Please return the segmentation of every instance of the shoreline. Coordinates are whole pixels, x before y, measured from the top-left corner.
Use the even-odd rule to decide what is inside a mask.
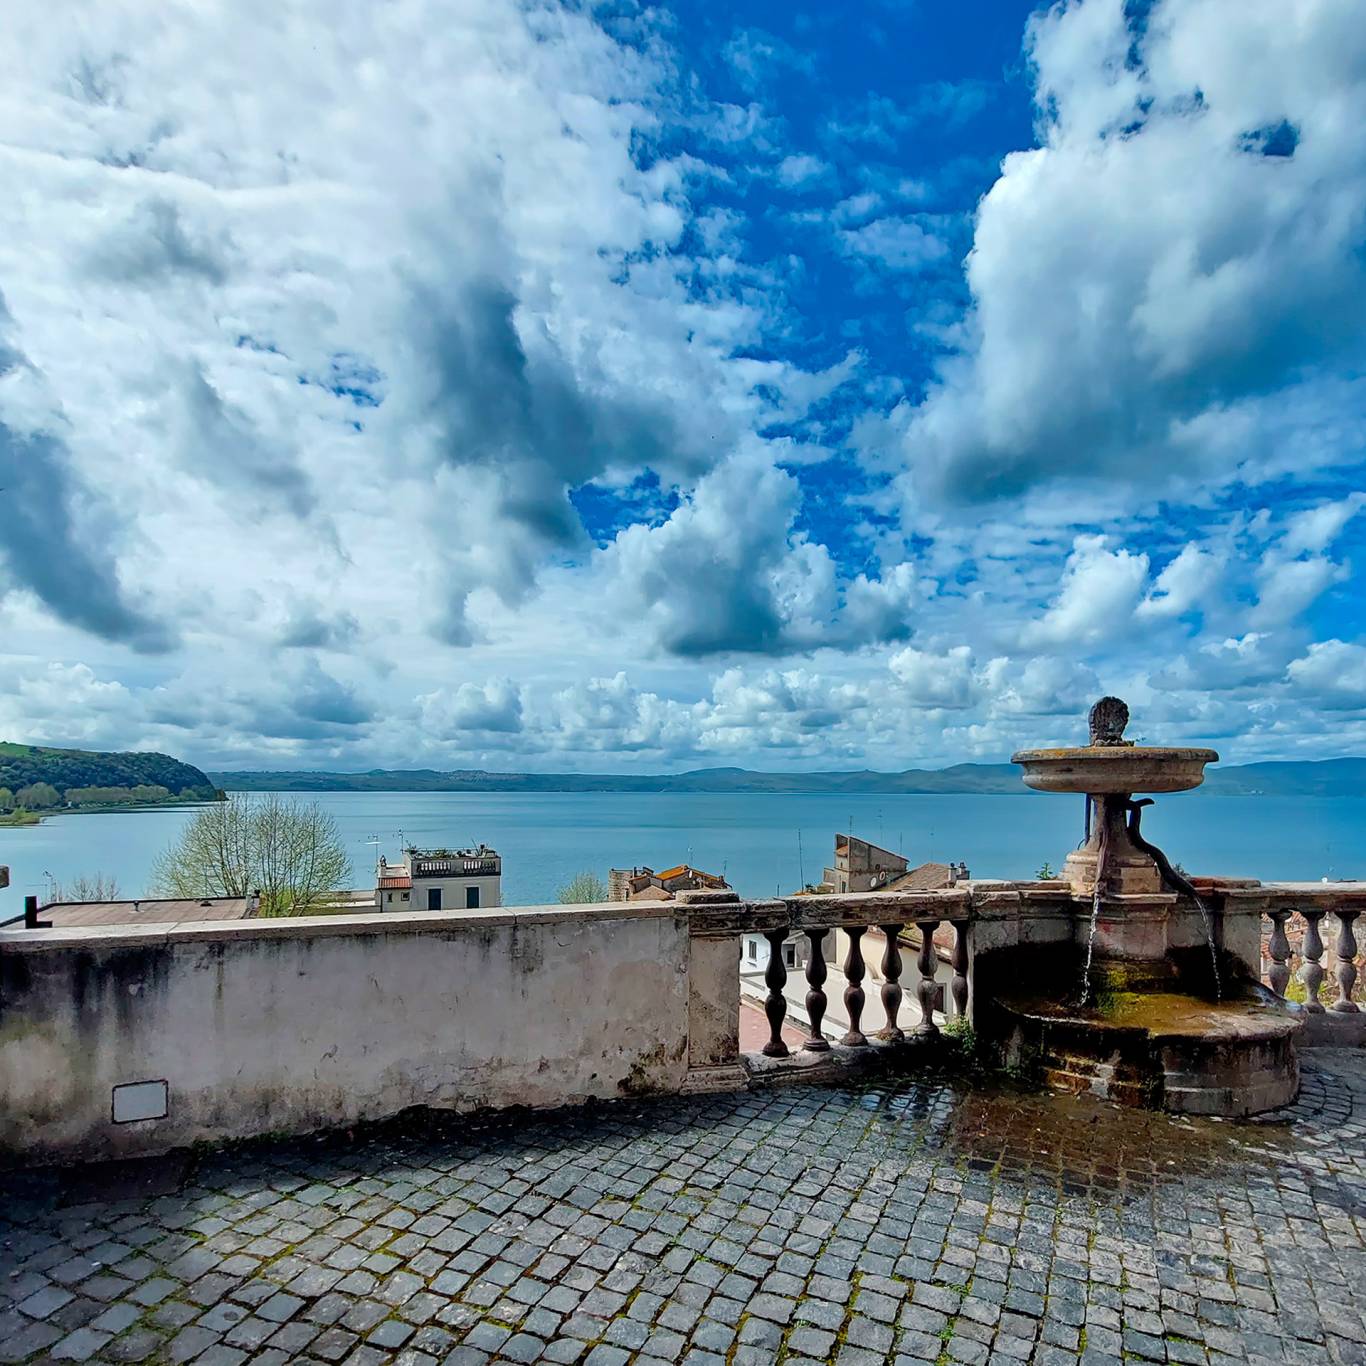
[[[12,815],[0,815],[0,829],[20,829],[38,826],[48,819],[64,815],[123,814],[163,810],[174,810],[213,805],[217,803],[198,800],[130,804],[107,804],[77,807],[65,807],[46,809],[40,812],[25,811],[22,819],[17,819]]]

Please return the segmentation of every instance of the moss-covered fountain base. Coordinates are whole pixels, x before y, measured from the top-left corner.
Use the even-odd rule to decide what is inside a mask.
[[[1077,1094],[1088,1094],[1122,1104],[1189,1114],[1243,1117],[1288,1104],[1299,1092],[1299,1072],[1295,1043],[1303,1024],[1259,986],[1243,984],[1233,998],[1214,1002],[1183,991],[1177,971],[1148,964],[1137,977],[1132,964],[1096,963],[1093,999],[1087,1006],[1008,992],[998,998],[995,1022],[1007,1064],[1036,1074],[1050,1088]]]

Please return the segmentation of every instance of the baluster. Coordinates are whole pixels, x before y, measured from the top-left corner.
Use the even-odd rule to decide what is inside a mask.
[[[865,971],[861,942],[866,927],[852,927],[847,929],[848,945],[844,967],[847,984],[843,996],[844,1005],[849,1024],[849,1028],[840,1041],[845,1046],[867,1046],[867,1039],[860,1030],[861,1015],[865,1001],[865,994],[861,986]]]
[[[967,974],[968,960],[967,936],[968,932],[968,922],[964,920],[952,922],[955,935],[951,958],[952,977],[951,988],[955,1017],[966,1017],[969,989]]]
[[[901,1041],[905,1037],[897,1022],[903,993],[899,980],[902,969],[898,938],[902,925],[884,925],[879,927],[885,939],[885,949],[881,965],[881,969],[884,979],[880,994],[887,1022],[878,1037],[887,1042]]]
[[[1268,914],[1273,926],[1268,943],[1268,952],[1272,961],[1267,973],[1271,989],[1276,996],[1283,999],[1290,976],[1288,962],[1290,947],[1285,931],[1285,924],[1291,913],[1287,910],[1269,910]]]
[[[919,980],[917,986],[922,1018],[915,1032],[926,1037],[936,1035],[939,1031],[933,1017],[933,1010],[936,993],[936,982],[937,958],[933,938],[939,922],[935,920],[922,920],[917,922],[921,937],[918,961]]]
[[[770,1028],[770,1039],[762,1046],[763,1055],[774,1057],[784,1057],[789,1055],[788,1046],[782,1038],[782,1026],[786,1013],[787,1005],[783,991],[787,978],[782,949],[788,932],[785,928],[763,932],[769,946],[769,958],[764,978],[768,991],[764,1009]]]
[[[1321,986],[1325,973],[1321,963],[1323,948],[1320,930],[1320,921],[1326,912],[1321,909],[1311,909],[1300,912],[1307,923],[1303,941],[1303,964],[1299,974],[1306,990],[1305,1010],[1310,1013],[1323,1013],[1324,1008],[1319,998]]]
[[[1354,961],[1358,946],[1352,929],[1359,912],[1338,910],[1336,914],[1339,922],[1339,932],[1335,946],[1336,964],[1335,974],[1339,989],[1339,998],[1329,1008],[1335,1012],[1358,1012],[1358,1005],[1351,1000],[1351,994],[1358,975]]]
[[[830,1045],[823,1035],[821,1026],[827,1005],[827,998],[823,988],[827,975],[822,942],[825,930],[807,929],[806,933],[810,947],[810,955],[806,969],[806,977],[809,989],[806,996],[806,1005],[810,1027],[810,1035],[803,1046],[806,1051],[824,1052],[830,1050]]]

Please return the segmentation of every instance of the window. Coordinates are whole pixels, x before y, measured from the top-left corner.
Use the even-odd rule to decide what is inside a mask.
[[[751,938],[747,943],[748,958],[751,962],[757,960],[757,942]]]
[[[403,891],[401,895],[402,901],[406,902],[410,901],[410,893],[407,891]]]
[[[465,889],[465,904],[467,909],[479,908],[480,904],[480,889],[476,886],[472,886]]]
[[[794,968],[796,965],[796,946],[792,943],[784,944],[784,961],[787,968]]]
[[[427,899],[427,910],[437,910],[442,909],[442,893],[440,888],[428,888]]]

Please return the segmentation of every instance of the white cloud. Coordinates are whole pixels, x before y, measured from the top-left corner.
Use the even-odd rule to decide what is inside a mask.
[[[1270,556],[1257,572],[1258,599],[1249,619],[1258,628],[1290,622],[1312,604],[1329,586],[1346,578],[1347,574],[1344,567],[1322,555],[1290,560]]]
[[[1306,692],[1321,706],[1331,709],[1351,709],[1366,708],[1366,647],[1333,639],[1311,645],[1306,655],[1290,663],[1286,672],[1290,681]]]
[[[1096,690],[1123,689],[1164,727],[1225,727],[1252,751],[1309,745],[1329,666],[1351,679],[1359,628],[1344,550],[1366,498],[1331,469],[1366,450],[1361,241],[1366,237],[1366,38],[1330,4],[1307,4],[1292,25],[1271,1],[1160,0],[1126,25],[1118,0],[1053,5],[1030,29],[1043,144],[1009,157],[975,220],[965,316],[950,278],[964,208],[900,135],[966,124],[998,87],[944,82],[833,113],[811,154],[792,144],[783,102],[823,58],[753,29],[734,34],[722,73],[689,70],[672,16],[569,5],[468,0],[438,19],[426,0],[321,13],[262,0],[206,0],[167,23],[147,0],[112,0],[64,27],[36,0],[18,0],[0,63],[1,166],[24,193],[0,200],[0,629],[10,683],[0,717],[11,737],[165,749],[214,765],[666,766],[697,761],[837,767],[998,758],[1018,742],[1072,735]],[[829,266],[876,315],[839,330],[790,308]],[[913,348],[940,347],[944,365],[929,385],[885,343],[904,317]],[[812,190],[801,215],[755,208],[753,194]],[[839,255],[817,266],[796,249],[810,231]],[[707,103],[710,76],[747,92],[731,105]],[[1303,618],[1341,609],[1319,647]],[[839,136],[878,143],[884,151],[849,158]]]
[[[1125,629],[1139,603],[1148,576],[1148,556],[1123,549],[1110,550],[1106,536],[1084,535],[1076,538],[1066,564],[1057,596],[1041,618],[1024,629],[1024,643],[1085,647]]]
[[[730,458],[700,480],[690,496],[659,526],[634,525],[623,530],[601,555],[596,569],[615,618],[642,622],[649,638],[669,653],[695,658],[732,653],[772,653],[906,637],[911,609],[923,588],[910,565],[897,566],[879,580],[857,575],[842,598],[836,567],[828,551],[794,530],[802,493],[795,476],[770,464],[765,452],[755,449]]]
[[[1158,575],[1150,592],[1138,606],[1135,615],[1140,619],[1156,619],[1177,617],[1199,606],[1207,606],[1209,597],[1215,590],[1223,571],[1224,563],[1222,556],[1189,543]]]
[[[914,218],[877,218],[857,228],[841,229],[837,235],[841,250],[849,255],[877,263],[891,271],[913,274],[940,260],[947,254],[948,248],[943,240]]]
[[[807,154],[793,154],[783,158],[775,172],[776,178],[781,185],[793,189],[803,189],[812,187],[828,177],[830,173],[830,166],[821,159]]]
[[[1282,543],[1283,549],[1292,554],[1304,552],[1319,553],[1326,551],[1336,540],[1346,526],[1366,504],[1366,493],[1355,492],[1339,500],[1325,502],[1293,514],[1288,520]]]
[[[969,645],[954,646],[941,656],[908,647],[893,655],[889,663],[890,670],[903,686],[906,701],[916,706],[962,709],[973,705],[979,698],[980,686],[972,666],[972,649]]]
[[[1031,20],[1028,40],[1045,140],[1041,148],[1011,154],[980,207],[966,276],[973,300],[959,352],[945,359],[938,383],[909,426],[905,447],[917,488],[976,498],[1005,494],[1054,478],[1117,480],[1143,499],[1240,477],[1253,481],[1293,457],[1300,472],[1358,457],[1362,395],[1338,389],[1331,421],[1324,423],[1323,393],[1360,370],[1366,277],[1359,245],[1366,230],[1366,28],[1346,4],[1298,5],[1292,23],[1281,0],[1165,0],[1139,15],[1119,0],[1052,5]]]
[[[493,679],[482,685],[466,682],[453,689],[440,689],[417,698],[420,723],[424,735],[434,741],[467,739],[466,732],[479,731],[514,733],[522,729],[522,701],[520,688],[510,679]]]

